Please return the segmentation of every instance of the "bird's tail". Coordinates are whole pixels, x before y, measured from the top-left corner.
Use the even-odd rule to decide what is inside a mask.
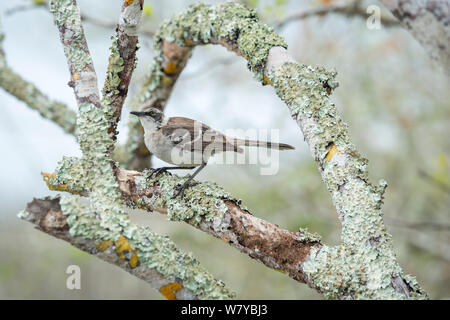
[[[260,147],[282,150],[293,150],[296,148],[292,146],[287,144],[263,141],[250,140],[242,139],[235,139],[235,144],[238,146]]]

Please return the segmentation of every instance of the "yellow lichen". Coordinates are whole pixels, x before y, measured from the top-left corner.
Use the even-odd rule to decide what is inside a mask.
[[[264,74],[263,77],[264,83],[270,85],[272,85],[272,83],[268,77]]]
[[[51,184],[50,180],[53,179],[57,178],[56,177],[55,173],[47,173],[41,172],[41,176],[42,175],[45,182],[50,190],[57,191],[62,191],[71,192],[65,184],[60,184],[54,185],[56,184]]]
[[[163,69],[166,74],[175,74],[179,72],[180,70],[176,65],[176,64],[172,62],[168,62],[168,66]]]
[[[174,81],[175,80],[171,77],[167,76],[164,75],[161,80],[161,85],[164,87],[168,87],[172,85],[173,85]]]
[[[79,78],[78,72],[74,72],[73,77],[73,81],[77,81]]]
[[[135,268],[137,265],[139,261],[137,254],[137,249],[135,249],[132,256],[131,257],[129,261],[129,263],[131,267],[131,268]]]
[[[326,161],[329,162],[333,156],[337,153],[339,154],[340,153],[335,144],[333,144],[329,150],[326,156]]]
[[[143,8],[143,15],[148,16],[152,15],[153,11],[153,9],[149,4],[145,4]]]
[[[133,4],[134,2],[134,0],[125,0],[125,2],[129,5]]]
[[[186,46],[192,46],[195,44],[188,38],[184,38],[184,42]]]
[[[105,240],[101,242],[96,245],[96,247],[99,251],[103,252],[104,251],[113,244],[113,242],[109,240]]]
[[[174,293],[175,292],[182,289],[183,288],[182,285],[177,282],[175,282],[170,284],[169,284],[160,288],[160,291],[161,293],[166,299],[171,300],[176,300],[176,297]]]
[[[121,259],[125,259],[126,258],[125,253],[130,252],[131,252],[131,248],[128,239],[126,238],[122,235],[120,235],[118,240],[114,243],[116,247],[116,251]]]

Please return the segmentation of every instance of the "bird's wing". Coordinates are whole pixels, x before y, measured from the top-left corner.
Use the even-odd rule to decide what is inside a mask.
[[[193,151],[232,151],[241,152],[239,147],[235,144],[233,139],[228,139],[225,135],[198,121],[192,119],[181,117],[171,117],[161,129],[164,136],[165,136],[176,146],[183,149]]]

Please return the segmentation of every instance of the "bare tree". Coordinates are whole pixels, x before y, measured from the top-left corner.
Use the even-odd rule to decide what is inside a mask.
[[[164,109],[176,81],[186,64],[195,45],[219,44],[247,60],[249,68],[260,83],[273,86],[277,95],[285,102],[293,118],[299,125],[335,206],[342,226],[341,243],[336,246],[327,246],[320,241],[320,237],[303,230],[293,233],[254,216],[240,202],[214,183],[200,183],[188,190],[184,198],[173,198],[174,191],[183,179],[166,173],[154,178],[152,170],[136,171],[149,167],[150,154],[142,151],[142,135],[137,121],[131,123],[129,140],[125,146],[116,146],[117,126],[135,64],[137,33],[143,2],[130,0],[124,2],[112,45],[105,85],[100,96],[95,71],[81,24],[81,16],[75,0],[52,0],[50,5],[68,63],[72,86],[78,105],[77,117],[61,103],[51,101],[34,86],[24,81],[8,67],[3,50],[0,57],[0,86],[69,132],[75,133],[83,154],[82,158],[64,157],[53,173],[43,174],[49,188],[74,194],[54,198],[34,199],[19,216],[49,234],[64,240],[89,253],[116,265],[147,282],[169,299],[233,299],[234,294],[202,267],[192,255],[182,251],[169,239],[130,222],[125,208],[139,208],[166,214],[170,220],[183,221],[220,239],[267,266],[285,273],[295,280],[305,283],[328,298],[341,299],[389,299],[428,298],[413,276],[404,274],[395,257],[391,236],[386,230],[381,209],[387,183],[382,179],[376,186],[369,181],[366,161],[352,143],[345,123],[339,115],[330,95],[337,86],[335,71],[298,63],[289,55],[285,41],[268,26],[259,22],[255,12],[235,3],[226,3],[215,6],[200,4],[191,6],[161,25],[154,37],[155,57],[150,71],[136,100],[135,108],[142,110],[152,107]]]

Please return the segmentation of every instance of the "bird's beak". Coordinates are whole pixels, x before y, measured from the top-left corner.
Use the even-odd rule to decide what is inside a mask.
[[[145,112],[143,112],[131,111],[130,113],[136,116],[141,117],[139,116],[144,116],[145,114]]]

